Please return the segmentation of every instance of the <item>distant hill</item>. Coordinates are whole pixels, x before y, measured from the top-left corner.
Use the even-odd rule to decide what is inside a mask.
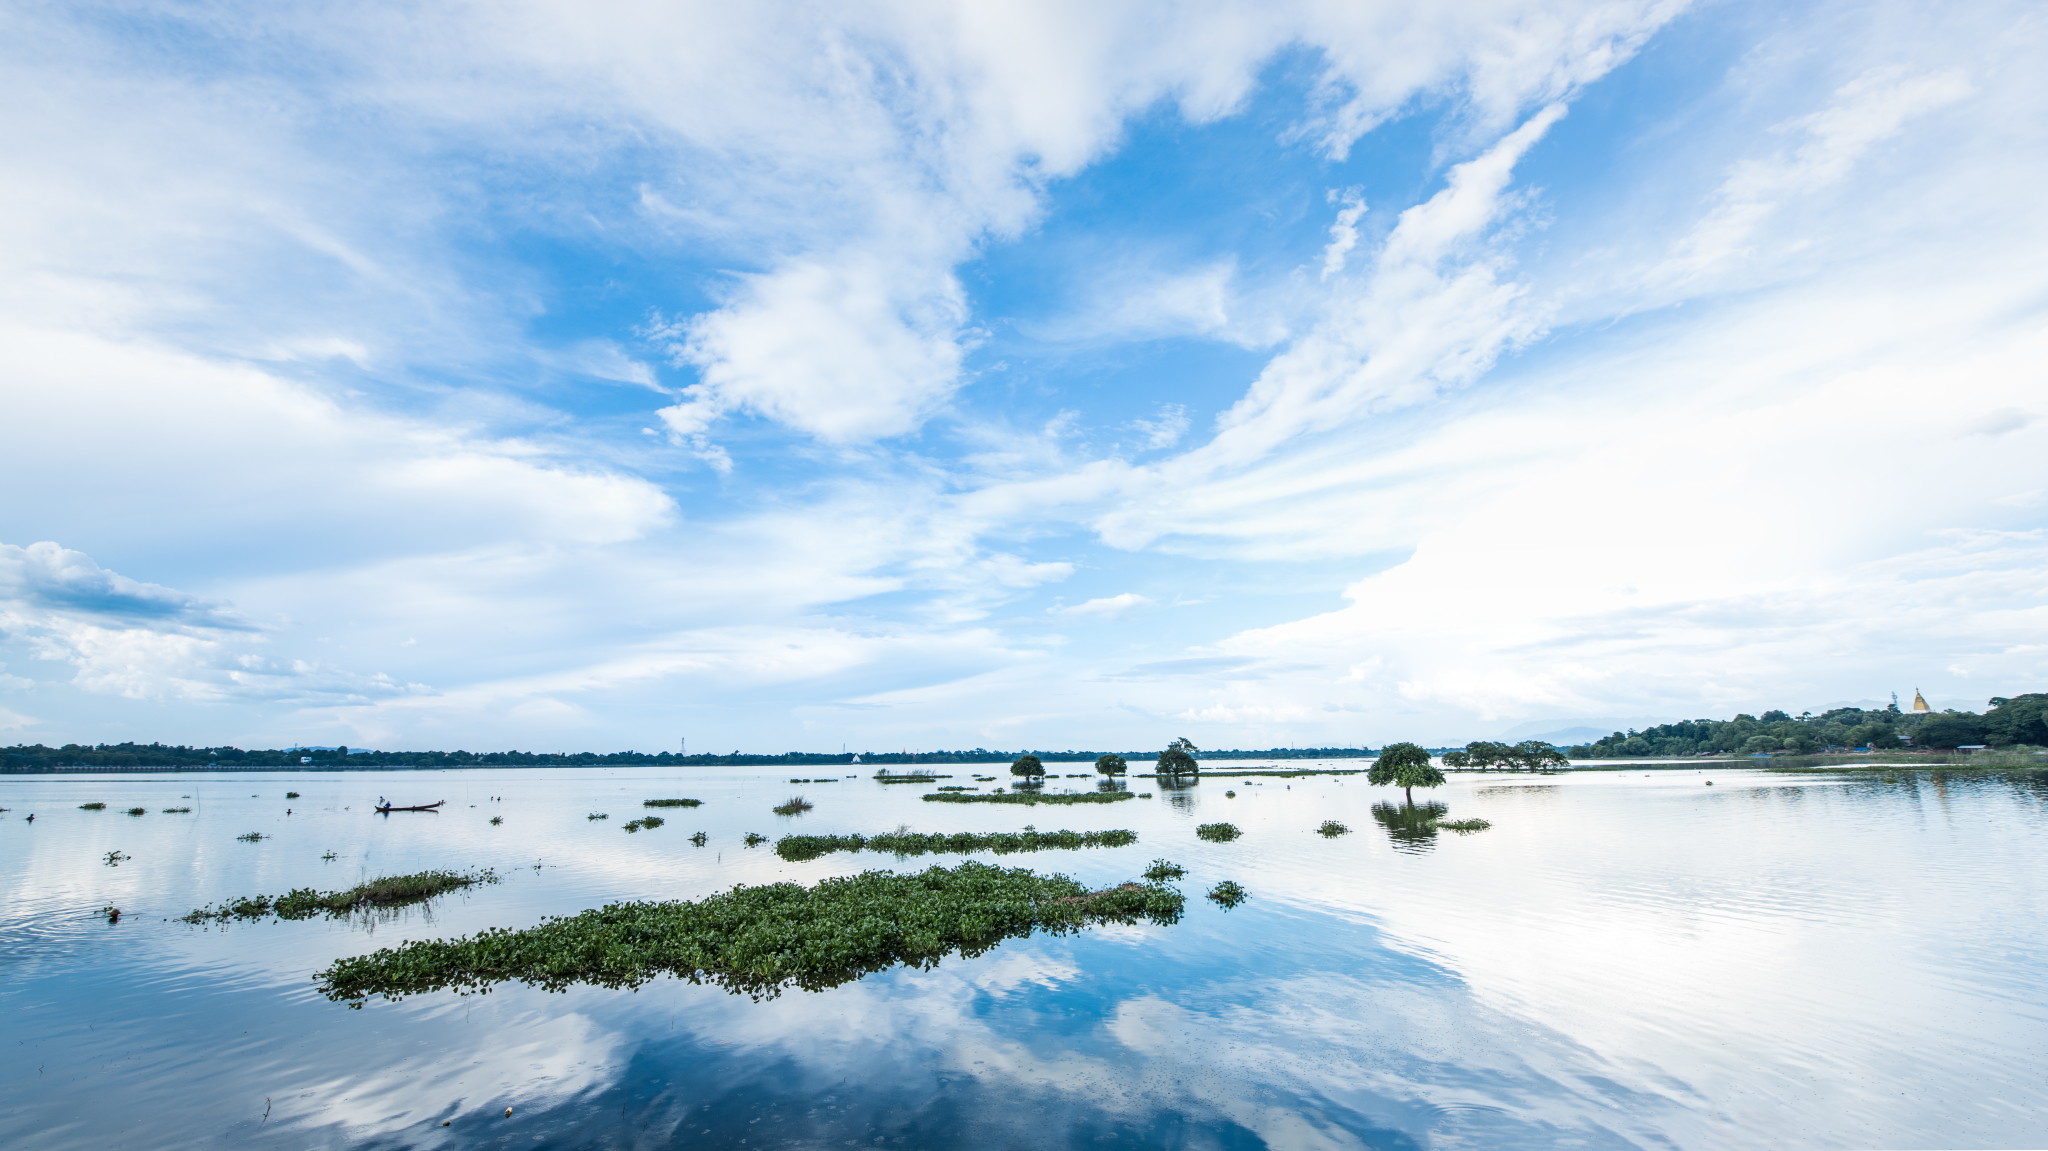
[[[1636,717],[1581,717],[1541,720],[1524,723],[1492,737],[1500,742],[1513,743],[1534,739],[1561,746],[1588,743],[1618,731],[1641,730],[1679,721],[1670,717],[1640,716]]]

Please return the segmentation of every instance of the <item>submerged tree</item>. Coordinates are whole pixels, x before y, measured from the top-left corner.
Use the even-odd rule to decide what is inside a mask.
[[[1368,782],[1376,786],[1393,785],[1402,787],[1406,793],[1408,804],[1413,805],[1412,789],[1417,786],[1428,788],[1442,785],[1446,780],[1441,771],[1432,764],[1429,751],[1409,741],[1385,746],[1368,772]]]
[[[1026,754],[1019,757],[1010,768],[1010,772],[1013,776],[1024,777],[1042,777],[1045,773],[1045,769],[1039,758],[1031,754]]]
[[[1182,737],[1176,739],[1158,756],[1157,767],[1159,774],[1168,775],[1194,774],[1198,772],[1199,766],[1194,754],[1199,749],[1190,741]]]
[[[1119,776],[1125,774],[1128,769],[1127,761],[1121,755],[1110,753],[1099,757],[1095,764],[1096,772],[1107,777]]]
[[[1386,830],[1398,848],[1409,851],[1425,850],[1435,842],[1438,832],[1438,821],[1450,811],[1445,804],[1434,802],[1400,805],[1382,802],[1373,804],[1371,811],[1372,818]]]

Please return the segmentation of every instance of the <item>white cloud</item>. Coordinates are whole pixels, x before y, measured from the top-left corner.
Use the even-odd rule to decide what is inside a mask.
[[[1910,119],[1966,98],[1974,89],[1960,69],[1917,72],[1895,65],[1873,68],[1838,89],[1828,108],[1778,124],[1775,131],[1798,136],[1800,142],[1770,157],[1749,159],[1737,165],[1718,192],[1716,205],[1679,245],[1671,259],[1651,274],[1654,281],[1687,281],[1745,257],[1764,222],[1788,199],[1811,194],[1843,179],[1870,148],[1898,134]]]
[[[1325,248],[1320,279],[1327,281],[1331,276],[1343,271],[1350,252],[1356,247],[1359,237],[1358,222],[1367,211],[1367,206],[1358,188],[1349,188],[1341,193],[1333,188],[1328,195],[1330,202],[1343,204],[1329,230],[1330,242]]]
[[[1019,324],[1020,332],[1034,339],[1055,344],[1097,344],[1191,336],[1210,337],[1249,347],[1266,346],[1284,335],[1271,321],[1245,321],[1234,316],[1238,304],[1233,287],[1237,271],[1235,259],[1221,259],[1193,268],[1167,269],[1148,260],[1136,259],[1120,264],[1110,262],[1085,268],[1087,283],[1073,309],[1046,321]]]
[[[1190,427],[1190,421],[1184,404],[1167,403],[1160,405],[1156,420],[1132,420],[1129,426],[1145,438],[1143,446],[1148,449],[1160,449],[1170,447],[1177,443]]]
[[[827,262],[804,262],[766,274],[746,277],[734,304],[665,330],[679,338],[669,346],[677,362],[696,366],[703,382],[685,389],[686,401],[659,413],[673,432],[682,437],[702,435],[725,413],[738,410],[772,419],[829,442],[857,442],[914,431],[952,393],[959,375],[967,313],[961,290],[949,273],[935,278],[897,261],[845,257]]]
[[[1156,607],[1156,602],[1145,596],[1127,592],[1115,596],[1094,598],[1079,604],[1053,607],[1047,610],[1052,614],[1063,617],[1118,619],[1135,611]]]
[[[217,702],[231,699],[343,703],[424,689],[392,682],[388,676],[360,676],[302,661],[280,666],[254,650],[265,640],[248,621],[230,607],[158,585],[141,583],[104,569],[84,554],[44,541],[24,548],[0,543],[0,633],[25,645],[40,658],[74,665],[72,684],[90,693],[151,700],[170,699]]]

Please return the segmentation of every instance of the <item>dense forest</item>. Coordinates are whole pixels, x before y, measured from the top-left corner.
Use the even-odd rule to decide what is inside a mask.
[[[474,753],[466,751],[387,752],[355,749],[302,747],[268,750],[132,743],[49,746],[18,745],[0,750],[0,771],[34,772],[66,767],[136,768],[289,768],[337,770],[551,766],[787,766],[791,767],[848,766],[857,762],[854,753],[714,754],[641,753],[637,751],[557,753],[511,751]],[[1007,764],[1027,753],[1045,762],[1094,763],[1099,751],[1005,751],[976,748],[969,750],[929,752],[860,752],[859,765]],[[1203,751],[1204,760],[1370,758],[1371,749],[1326,747]],[[1131,760],[1151,759],[1155,752],[1123,752]]]
[[[1642,731],[1617,732],[1592,743],[1568,749],[1574,759],[1725,754],[1813,754],[1832,750],[1952,749],[1960,746],[1985,745],[1995,747],[2048,746],[2048,693],[1991,698],[1988,713],[1950,711],[1919,713],[1902,712],[1895,703],[1884,709],[1839,708],[1818,715],[1808,712],[1795,717],[1781,710],[1766,711],[1761,717],[1741,714],[1727,721],[1704,719],[1661,725]]]

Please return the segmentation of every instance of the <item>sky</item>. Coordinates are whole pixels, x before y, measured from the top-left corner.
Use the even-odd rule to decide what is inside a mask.
[[[2037,5],[1533,0],[1006,3],[113,3],[0,1],[0,742],[650,751],[1098,748],[1438,745],[1611,717],[1711,717],[1905,697],[1961,708],[2048,686],[2048,30]]]

